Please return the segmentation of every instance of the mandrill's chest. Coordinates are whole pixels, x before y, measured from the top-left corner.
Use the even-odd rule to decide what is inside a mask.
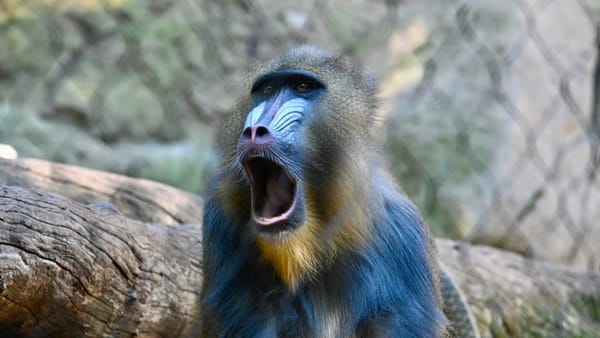
[[[266,311],[260,337],[308,337],[341,338],[354,337],[352,314],[348,307],[340,302],[333,302],[321,288],[315,290],[305,290],[295,294],[277,298],[265,297],[259,308]]]

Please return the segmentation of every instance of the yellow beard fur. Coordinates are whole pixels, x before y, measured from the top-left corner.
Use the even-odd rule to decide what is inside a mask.
[[[371,224],[367,221],[371,218],[365,213],[364,200],[351,184],[338,185],[336,198],[328,206],[329,213],[327,225],[317,218],[314,207],[308,202],[306,206],[307,220],[295,232],[281,236],[283,238],[269,239],[258,236],[257,244],[263,259],[270,264],[281,279],[291,290],[296,290],[301,281],[309,279],[325,264],[329,264],[340,251],[357,249],[369,241],[371,232]]]

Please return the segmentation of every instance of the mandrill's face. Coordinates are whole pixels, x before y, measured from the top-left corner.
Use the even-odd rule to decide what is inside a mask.
[[[262,236],[280,236],[295,230],[305,221],[305,193],[302,182],[304,169],[310,165],[305,160],[305,136],[308,123],[315,113],[317,104],[325,89],[323,82],[314,74],[303,70],[289,69],[280,69],[263,75],[254,83],[251,93],[253,107],[247,114],[243,128],[240,132],[238,147],[238,158],[245,171],[251,191],[251,208],[252,222],[257,232]]]
[[[239,235],[248,259],[258,255],[261,264],[267,264],[290,290],[294,290],[319,272],[339,254],[364,247],[372,236],[371,217],[383,209],[379,199],[374,200],[371,185],[378,156],[372,144],[371,131],[375,118],[376,84],[362,69],[343,57],[320,52],[306,46],[296,49],[285,55],[255,68],[257,74],[249,92],[242,95],[236,107],[222,120],[220,148],[224,156],[223,170],[217,175],[216,196],[226,216],[232,220],[231,234]]]

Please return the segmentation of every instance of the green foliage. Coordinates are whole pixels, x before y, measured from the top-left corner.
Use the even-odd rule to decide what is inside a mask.
[[[176,6],[158,14],[152,4],[143,1],[61,2],[7,1],[0,8],[0,142],[10,144],[16,148],[20,157],[34,157],[154,179],[191,191],[201,192],[214,157],[211,147],[211,130],[198,120],[186,99],[193,96],[200,75],[189,70],[195,64],[181,62],[182,53],[201,55],[197,38],[190,28],[190,19],[183,15],[185,6]],[[195,15],[193,21],[202,27],[202,16]],[[222,99],[215,94],[215,101]],[[198,107],[205,108],[200,101]]]

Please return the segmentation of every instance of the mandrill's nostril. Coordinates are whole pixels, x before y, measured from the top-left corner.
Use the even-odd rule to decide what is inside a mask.
[[[242,134],[242,139],[248,139],[252,143],[260,144],[269,142],[271,139],[271,133],[267,127],[263,125],[259,125],[257,126],[251,126],[245,128]]]
[[[251,138],[252,134],[252,127],[246,127],[243,132],[242,134],[243,138]]]
[[[268,128],[264,126],[258,126],[257,128],[256,126],[256,131],[255,133],[256,137],[263,137],[268,136],[269,132]]]

